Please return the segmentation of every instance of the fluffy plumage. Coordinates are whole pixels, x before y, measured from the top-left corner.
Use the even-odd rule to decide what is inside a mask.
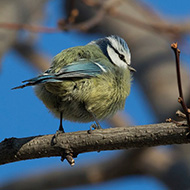
[[[126,97],[129,95],[131,78],[130,70],[135,70],[130,67],[130,53],[126,42],[121,38],[117,36],[111,36],[109,37],[103,38],[96,41],[93,41],[85,46],[80,46],[67,49],[63,51],[54,57],[51,67],[45,72],[37,77],[24,81],[26,84],[13,88],[16,89],[34,85],[36,94],[43,102],[46,106],[56,117],[60,117],[60,112],[62,117],[67,120],[78,122],[88,122],[93,121],[96,119],[100,120],[109,117],[118,111],[124,108]]]

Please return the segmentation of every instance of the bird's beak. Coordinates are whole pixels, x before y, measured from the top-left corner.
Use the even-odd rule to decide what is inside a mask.
[[[129,70],[132,72],[136,72],[136,70],[132,67],[128,65]]]

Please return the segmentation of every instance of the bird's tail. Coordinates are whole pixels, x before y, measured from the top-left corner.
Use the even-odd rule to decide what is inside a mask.
[[[24,84],[13,88],[11,90],[23,88],[29,86],[33,86],[35,85],[44,83],[49,82],[60,82],[59,80],[55,79],[55,76],[53,75],[40,75],[40,76],[30,79],[23,81],[21,82],[26,84]]]

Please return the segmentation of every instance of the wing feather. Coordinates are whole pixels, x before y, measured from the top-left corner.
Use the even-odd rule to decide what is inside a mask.
[[[60,71],[56,73],[52,73],[46,72],[43,74],[31,79],[23,81],[24,84],[13,88],[11,89],[16,89],[23,88],[27,86],[31,86],[44,83],[51,82],[61,82],[67,79],[78,78],[88,78],[95,77],[100,74],[107,71],[103,64],[99,63],[101,62],[92,61],[84,60],[82,59],[77,62],[74,62],[70,64],[65,66],[59,70]]]

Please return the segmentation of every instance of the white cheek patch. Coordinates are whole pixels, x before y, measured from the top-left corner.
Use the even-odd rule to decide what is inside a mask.
[[[111,48],[108,44],[107,49],[107,51],[109,56],[113,63],[119,67],[123,68],[127,68],[127,63],[126,63],[120,59],[118,55],[113,49],[114,48]]]

